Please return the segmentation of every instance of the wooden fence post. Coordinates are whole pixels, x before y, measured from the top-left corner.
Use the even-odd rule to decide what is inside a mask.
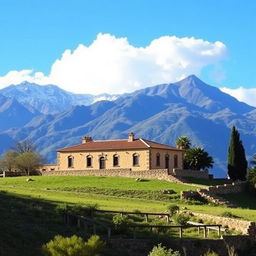
[[[148,223],[148,214],[145,214],[145,218],[147,223]]]
[[[181,226],[179,229],[179,234],[180,238],[182,238],[183,232],[183,228]]]
[[[208,237],[207,236],[207,230],[205,225],[204,227],[204,238]]]
[[[109,241],[111,238],[111,228],[107,227],[109,228],[107,230],[108,234],[107,236]]]
[[[81,226],[81,221],[79,217],[77,219],[77,227],[80,228]]]

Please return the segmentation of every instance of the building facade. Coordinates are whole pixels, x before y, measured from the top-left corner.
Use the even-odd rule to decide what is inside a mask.
[[[56,170],[60,171],[75,170],[81,170],[124,169],[128,169],[132,171],[142,171],[158,169],[166,169],[170,170],[177,169],[183,169],[183,150],[173,147],[155,142],[140,138],[136,139],[133,133],[129,133],[128,139],[120,140],[109,140],[95,141],[90,137],[83,137],[81,144],[57,150],[57,159]]]

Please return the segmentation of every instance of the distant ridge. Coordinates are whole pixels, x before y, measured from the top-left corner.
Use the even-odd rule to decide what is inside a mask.
[[[76,101],[76,105],[66,106],[63,111],[57,110],[58,113],[48,114],[35,113],[32,119],[28,119],[23,126],[13,129],[1,128],[2,132],[0,136],[7,138],[2,150],[7,149],[12,141],[27,139],[34,140],[39,149],[47,158],[49,163],[55,161],[56,157],[55,150],[64,147],[80,143],[82,136],[87,135],[98,139],[119,139],[126,138],[127,134],[132,131],[139,137],[174,146],[176,138],[182,135],[189,136],[195,145],[204,147],[214,158],[215,162],[213,173],[220,178],[226,175],[226,163],[227,151],[230,133],[230,129],[234,124],[238,128],[248,156],[256,152],[256,108],[239,101],[215,87],[208,85],[195,76],[192,75],[180,81],[175,83],[157,85],[136,91],[132,93],[121,95],[113,101],[101,101],[85,106],[79,106],[80,102]],[[40,109],[33,104],[35,90],[39,86],[30,84],[32,92],[30,98],[22,101],[30,102],[31,108]],[[46,96],[40,100],[53,106],[60,104],[55,102],[54,97]],[[10,86],[4,93],[18,100],[17,90],[12,91]],[[55,92],[56,87],[49,88]],[[27,86],[26,82],[21,88]],[[21,98],[26,98],[25,93]],[[49,96],[48,92],[43,94]]]

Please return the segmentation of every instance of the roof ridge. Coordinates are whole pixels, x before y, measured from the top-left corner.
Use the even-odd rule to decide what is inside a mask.
[[[143,142],[149,149],[150,147],[150,145],[149,145],[145,142],[143,138],[138,139]]]

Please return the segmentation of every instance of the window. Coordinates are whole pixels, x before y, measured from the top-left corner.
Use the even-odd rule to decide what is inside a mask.
[[[88,155],[86,158],[86,166],[88,167],[92,167],[92,156]]]
[[[113,154],[113,166],[115,167],[119,166],[119,157],[116,153],[114,156]]]
[[[168,169],[169,169],[169,156],[167,153],[165,156],[165,168]]]
[[[174,155],[174,168],[177,168],[178,166],[178,155]]]
[[[72,156],[68,156],[68,168],[72,168],[74,165],[74,157]]]
[[[160,154],[158,152],[156,155],[156,166],[160,166]]]
[[[133,153],[133,166],[138,166],[139,164],[139,156],[136,152],[134,155]]]

